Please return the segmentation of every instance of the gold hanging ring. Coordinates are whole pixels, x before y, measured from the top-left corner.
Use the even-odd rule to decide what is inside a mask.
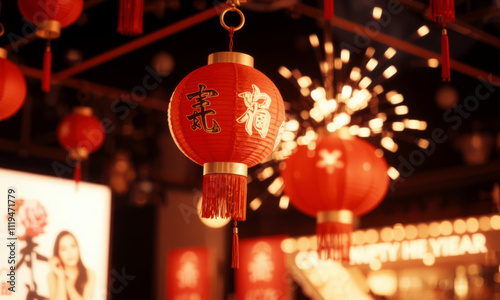
[[[233,11],[238,13],[240,15],[241,21],[239,25],[232,30],[236,31],[240,30],[243,26],[245,22],[245,18],[243,12],[237,8],[235,7],[229,7],[231,8],[227,8],[221,13],[220,18],[220,22],[223,28],[227,30],[230,30],[230,27],[225,24],[224,18],[225,14],[229,11]]]
[[[1,22],[0,24],[0,36],[3,36],[4,32],[5,34],[5,29],[3,24]]]

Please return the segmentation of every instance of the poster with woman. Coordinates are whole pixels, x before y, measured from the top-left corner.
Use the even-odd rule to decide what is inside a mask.
[[[109,262],[109,248],[111,205],[111,190],[106,186],[80,182],[77,189],[73,180],[8,170],[0,168],[0,299],[44,300],[69,299],[107,299],[108,290],[107,285]]]

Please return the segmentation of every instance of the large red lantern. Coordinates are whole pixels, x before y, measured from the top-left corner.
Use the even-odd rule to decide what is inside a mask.
[[[70,153],[70,157],[76,162],[74,173],[74,178],[77,184],[80,181],[81,161],[88,159],[90,153],[94,152],[100,148],[104,141],[105,134],[104,129],[100,121],[94,116],[91,107],[80,106],[73,109],[73,112],[64,118],[60,123],[57,129],[57,135],[59,143]]]
[[[204,166],[202,218],[231,218],[235,220],[235,227],[233,231],[233,267],[238,267],[237,247],[238,243],[236,221],[246,220],[247,169],[259,163],[271,153],[280,141],[280,133],[284,128],[285,113],[283,100],[279,91],[272,81],[259,71],[253,68],[253,58],[247,54],[232,52],[219,52],[209,55],[208,65],[193,71],[182,80],[176,88],[171,98],[169,109],[169,124],[172,135],[178,147],[185,155],[196,163]]]
[[[14,115],[22,106],[25,100],[27,91],[25,78],[17,66],[7,59],[7,51],[0,47],[0,121],[7,119]]]
[[[298,209],[304,213],[317,218],[317,225],[318,251],[321,258],[342,261],[349,261],[350,240],[353,217],[363,215],[374,209],[381,202],[387,191],[389,182],[389,178],[387,174],[387,163],[371,144],[357,137],[340,137],[336,135],[318,137],[315,150],[309,150],[307,146],[298,146],[296,152],[285,161],[286,166],[281,174],[284,180],[284,191],[290,198],[290,202]]]
[[[47,44],[44,56],[42,83],[42,90],[46,92],[50,91],[50,84],[52,56],[50,45],[50,40],[59,38],[61,33],[61,29],[69,26],[78,20],[83,10],[83,0],[18,0],[18,6],[21,13],[25,19],[36,27],[36,36],[47,40]]]

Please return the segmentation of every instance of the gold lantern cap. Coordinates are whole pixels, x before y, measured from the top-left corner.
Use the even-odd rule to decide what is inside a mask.
[[[8,54],[6,49],[2,48],[0,48],[0,58],[8,59],[7,58],[7,54]]]
[[[227,51],[223,51],[225,52],[217,52],[213,53],[208,56],[208,65],[216,63],[236,63],[244,65],[251,67],[254,67],[254,58],[248,54],[237,52]]]
[[[93,111],[91,107],[85,106],[78,106],[74,108],[72,112],[76,114],[78,114],[86,116],[91,116],[93,115]]]
[[[43,39],[56,39],[60,37],[61,31],[61,24],[59,21],[53,20],[44,20],[38,27],[36,31],[36,36]]]

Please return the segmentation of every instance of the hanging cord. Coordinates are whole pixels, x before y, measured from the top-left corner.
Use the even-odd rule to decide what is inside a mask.
[[[230,39],[229,46],[229,51],[232,52],[233,44],[233,42],[234,28],[232,25],[229,30],[229,35]]]
[[[233,46],[233,39],[234,33],[242,28],[245,22],[245,18],[242,12],[242,11],[235,7],[235,5],[233,2],[232,6],[227,8],[221,13],[220,18],[220,22],[223,28],[229,31],[229,35],[230,39],[229,44],[229,51],[232,52]],[[239,25],[235,27],[233,26],[229,26],[225,23],[224,18],[225,14],[229,11],[236,12],[240,15],[241,20]]]

